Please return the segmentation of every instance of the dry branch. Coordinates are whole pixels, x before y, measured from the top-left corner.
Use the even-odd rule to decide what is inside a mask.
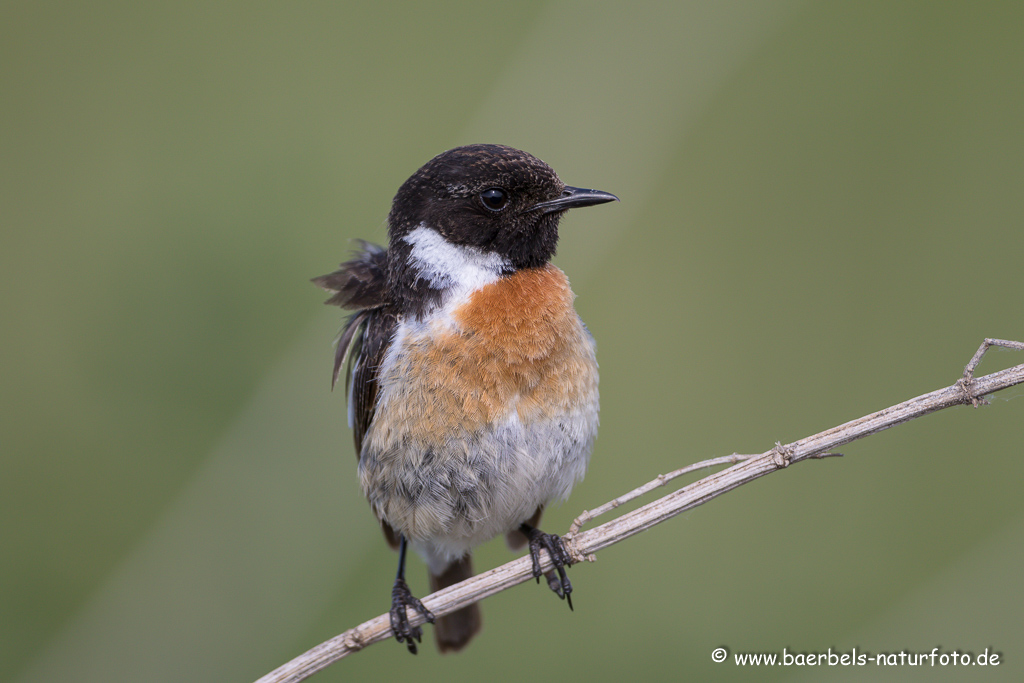
[[[778,444],[767,452],[757,455],[733,455],[700,462],[656,479],[590,512],[583,512],[563,539],[574,561],[593,560],[594,553],[753,480],[803,460],[834,455],[832,449],[907,421],[954,405],[980,405],[986,395],[1024,382],[1024,364],[978,378],[974,378],[974,371],[991,345],[1024,351],[1024,343],[987,338],[968,364],[961,378],[951,386],[915,398],[786,445]],[[256,683],[296,683],[351,653],[392,636],[388,615],[384,613],[317,646],[263,677]],[[423,598],[422,603],[437,616],[442,616],[533,578],[530,557],[525,556]],[[673,478],[700,468],[727,463],[737,463],[586,532],[579,529],[595,517],[666,483]],[[410,613],[410,623],[421,625],[424,621],[421,615]],[[541,565],[543,572],[553,568],[546,553]]]

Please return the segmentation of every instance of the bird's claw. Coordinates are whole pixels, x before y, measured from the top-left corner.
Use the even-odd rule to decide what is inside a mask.
[[[533,575],[539,583],[540,576],[545,575],[549,588],[560,598],[566,600],[571,610],[573,609],[571,595],[573,588],[564,568],[572,565],[571,557],[566,549],[562,540],[559,536],[542,532],[538,529],[532,527],[524,530],[529,540],[529,546],[532,563]],[[545,574],[540,569],[540,554],[542,549],[547,551],[555,568]]]
[[[391,627],[396,639],[400,643],[405,642],[411,654],[417,654],[417,643],[421,642],[422,632],[420,627],[411,625],[408,616],[407,608],[411,608],[422,615],[428,623],[434,623],[435,617],[411,592],[403,579],[397,579],[392,590],[392,604],[389,614]]]

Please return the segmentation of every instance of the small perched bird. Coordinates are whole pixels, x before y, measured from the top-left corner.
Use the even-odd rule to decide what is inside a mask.
[[[354,433],[360,483],[390,545],[399,551],[398,571],[392,592],[391,625],[397,640],[415,654],[422,630],[410,624],[407,609],[416,610],[433,624],[441,652],[461,650],[481,627],[477,604],[436,619],[409,590],[404,576],[406,548],[411,546],[427,563],[434,592],[473,576],[470,553],[475,546],[504,533],[513,549],[528,544],[538,582],[541,550],[548,550],[556,569],[546,575],[549,586],[572,606],[565,568],[572,561],[558,537],[537,529],[544,506],[566,497],[585,472],[598,427],[598,372],[594,341],[573,307],[574,294],[564,273],[549,262],[556,250],[559,220],[566,210],[618,200],[610,193],[566,186],[545,162],[511,147],[481,144],[454,148],[430,160],[399,188],[388,218],[388,249],[367,243],[336,271],[312,280],[333,295],[326,303],[353,310],[337,342],[333,380],[348,362],[348,418]]]

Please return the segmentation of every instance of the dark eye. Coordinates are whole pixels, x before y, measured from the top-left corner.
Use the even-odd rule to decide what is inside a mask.
[[[508,204],[508,197],[506,192],[500,188],[490,188],[485,190],[480,194],[480,198],[485,207],[493,211],[500,211]]]

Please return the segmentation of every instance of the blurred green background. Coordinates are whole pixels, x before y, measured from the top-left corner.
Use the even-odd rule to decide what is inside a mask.
[[[623,202],[567,216],[557,261],[574,283],[578,309],[599,342],[603,426],[587,480],[545,520],[547,531],[564,531],[574,516],[668,470],[711,456],[766,450],[953,382],[984,336],[1024,339],[1024,4],[1012,2],[551,2],[514,3],[7,2],[0,6],[0,269],[4,350],[0,358],[0,681],[246,681],[387,608],[395,561],[358,490],[342,392],[329,392],[332,342],[342,317],[307,280],[332,269],[361,237],[383,242],[390,199],[401,182],[431,156],[458,144],[500,141],[548,160],[566,182],[616,192]],[[1001,393],[988,408],[947,410],[842,449],[846,458],[807,463],[751,484],[599,555],[597,564],[574,567],[576,613],[530,583],[484,602],[484,631],[465,653],[441,658],[430,645],[416,658],[385,642],[319,673],[313,680],[418,680],[941,680],[1022,681],[1024,525],[1024,389]],[[997,669],[745,668],[710,661],[718,645],[731,651],[967,650],[1003,653]],[[500,542],[479,551],[480,570],[513,558]],[[1024,361],[1020,354],[993,351],[983,373]],[[425,593],[425,570],[412,560],[412,588]]]

